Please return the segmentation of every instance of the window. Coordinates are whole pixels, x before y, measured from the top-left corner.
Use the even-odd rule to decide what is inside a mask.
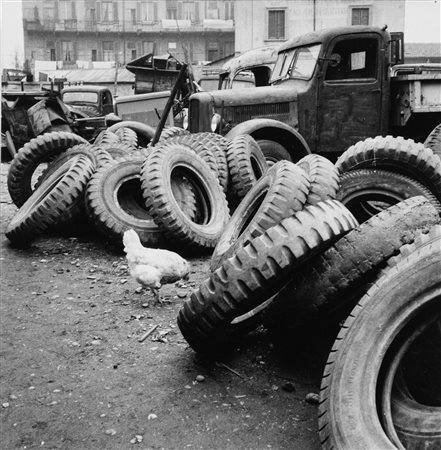
[[[63,61],[74,61],[74,58],[73,45],[72,41],[62,41],[61,44],[62,53],[62,57]]]
[[[182,5],[182,15],[181,19],[186,20],[193,20],[194,18],[194,4],[189,2],[184,2]]]
[[[114,42],[112,41],[104,41],[103,44],[103,60],[106,61],[111,61],[115,60],[114,46]]]
[[[56,61],[56,59],[55,48],[51,48],[50,51],[50,61]]]
[[[132,49],[131,52],[131,60],[135,60],[137,57],[137,53],[136,49]]]
[[[209,42],[207,48],[207,60],[209,61],[213,61],[217,59],[218,59],[219,50],[218,43],[219,42],[211,41],[213,42]]]
[[[268,40],[281,40],[285,39],[285,10],[268,10]]]
[[[234,2],[232,1],[226,1],[225,4],[225,20],[234,20]]]
[[[217,1],[208,1],[207,10],[207,19],[219,19],[219,13]]]
[[[118,21],[118,4],[117,2],[107,1],[103,1],[102,4],[102,21],[105,22],[110,22],[110,23]]]
[[[139,15],[138,20],[140,20],[144,22],[157,22],[158,11],[157,9],[158,5],[157,2],[155,2],[143,0],[139,3],[138,4]]]
[[[200,21],[200,17],[199,2],[194,2],[194,21],[195,23],[199,23]]]
[[[331,80],[360,79],[369,79],[376,78],[377,68],[377,61],[378,43],[376,39],[353,39],[346,40],[336,43],[331,53],[327,57],[331,59],[327,66],[325,80]]]
[[[96,10],[94,9],[90,9],[90,20],[92,24],[96,24],[97,19],[96,18]]]
[[[174,19],[176,20],[178,18],[177,13],[177,4],[176,0],[167,0],[166,5],[166,18],[169,19]]]
[[[352,15],[351,20],[351,25],[369,25],[369,8],[352,8],[351,15]]]
[[[153,41],[143,41],[142,44],[142,50],[143,54],[145,54],[154,53],[154,49],[155,45]]]
[[[97,61],[97,51],[96,49],[92,49],[91,54],[91,60],[93,61]]]
[[[59,4],[58,9],[59,19],[62,21],[68,20],[75,19],[76,16],[75,3],[70,1],[60,1]]]
[[[131,23],[134,25],[136,25],[137,21],[136,13],[136,9],[132,9],[130,10],[131,16]]]

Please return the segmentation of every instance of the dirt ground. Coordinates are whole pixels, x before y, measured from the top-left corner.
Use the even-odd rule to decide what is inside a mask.
[[[324,358],[310,352],[281,354],[274,349],[265,331],[261,330],[246,338],[232,354],[217,361],[202,360],[187,344],[176,325],[177,314],[183,301],[208,274],[209,256],[188,258],[192,265],[190,280],[184,285],[167,285],[160,289],[166,304],[156,306],[150,294],[140,293],[138,284],[128,274],[124,257],[106,244],[94,233],[66,236],[52,234],[36,239],[28,249],[14,249],[3,234],[17,208],[11,202],[5,185],[9,163],[1,163],[1,340],[0,399],[2,449],[97,449],[164,448],[242,449],[273,448],[320,449],[317,430],[317,405],[305,400],[307,393],[318,393]],[[157,330],[142,343],[137,339],[156,324]]]

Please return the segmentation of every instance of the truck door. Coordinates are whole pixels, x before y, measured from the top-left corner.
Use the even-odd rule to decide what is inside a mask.
[[[360,140],[380,134],[387,124],[382,125],[382,85],[383,61],[379,59],[380,52],[381,38],[371,34],[370,35],[342,36],[335,38],[330,44],[324,60],[321,83],[319,83],[317,107],[317,152],[343,152],[351,145]]]

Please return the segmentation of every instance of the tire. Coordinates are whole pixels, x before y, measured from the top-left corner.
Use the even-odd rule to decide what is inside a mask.
[[[71,158],[79,154],[83,154],[93,161],[94,171],[113,160],[109,153],[100,147],[89,144],[79,144],[62,153],[53,161],[48,164],[48,166],[38,179],[36,186],[39,186],[44,179],[45,179],[66,161]]]
[[[347,234],[327,250],[308,262],[300,272],[281,289],[268,309],[264,325],[270,330],[273,337],[281,345],[298,341],[300,336],[307,336],[310,329],[315,335],[317,331],[313,324],[322,323],[325,328],[333,328],[347,315],[385,266],[388,259],[395,255],[403,244],[410,243],[422,232],[428,232],[430,228],[441,221],[436,210],[425,198],[420,196],[403,201],[371,218]]]
[[[428,188],[439,201],[441,201],[441,160],[432,151],[421,143],[416,143],[411,139],[405,139],[401,137],[385,136],[387,137],[378,136],[359,142],[352,146],[338,158],[336,165],[341,173],[359,169],[366,169],[370,168],[386,170],[404,175],[414,179]]]
[[[393,418],[385,405],[384,398],[394,398],[388,378],[396,379],[390,372],[394,365],[394,359],[408,342],[421,324],[441,319],[441,261],[439,250],[441,243],[441,227],[435,226],[430,233],[437,233],[437,238],[431,245],[422,245],[428,235],[423,235],[416,240],[413,252],[395,265],[388,268],[363,297],[346,320],[335,342],[324,371],[321,386],[319,412],[319,436],[324,449],[340,448],[345,449],[396,449],[392,435],[382,427],[381,421],[387,421],[394,426]],[[420,434],[418,446],[409,448],[441,448],[441,429],[438,411],[438,419],[436,423],[436,434],[431,436]],[[413,427],[409,421],[407,427]]]
[[[236,197],[240,200],[244,198],[247,192],[255,185],[257,180],[263,176],[268,171],[268,166],[265,157],[256,141],[248,134],[236,136],[228,145],[227,150],[227,161],[232,193]]]
[[[379,169],[361,169],[343,173],[340,178],[340,188],[337,195],[337,199],[343,203],[354,215],[360,223],[401,201],[412,197],[421,195],[427,198],[439,212],[441,209],[441,204],[429,189],[417,181],[408,177],[397,173]]]
[[[93,172],[93,162],[84,155],[78,155],[66,161],[60,167],[47,177],[22,206],[9,224],[5,233],[7,238],[16,245],[24,245],[49,228],[69,220],[74,216],[83,199],[83,194],[87,183]]]
[[[315,154],[311,154],[304,157],[297,162],[296,165],[305,171],[309,176],[311,186],[306,203],[306,204],[311,205],[317,204],[318,202],[336,198],[339,187],[339,172],[333,163],[325,157]]]
[[[211,248],[215,246],[229,219],[229,212],[224,193],[218,181],[207,164],[196,154],[191,150],[183,146],[170,144],[165,147],[161,146],[153,150],[144,163],[141,170],[142,188],[147,208],[157,224],[163,228],[170,239],[183,244],[203,248]],[[196,198],[196,206],[200,215],[200,220],[194,221],[185,214],[177,203],[171,189],[171,181],[177,177],[185,177],[191,185]]]
[[[286,148],[282,145],[275,141],[270,140],[266,139],[258,139],[257,142],[261,149],[267,161],[269,168],[277,162],[283,160],[287,160],[293,163],[293,160],[290,154]]]
[[[96,138],[95,137],[94,145],[116,145],[121,142],[120,141],[119,137],[113,132],[109,131],[109,129],[100,132]]]
[[[136,132],[129,128],[125,127],[121,127],[115,132],[116,136],[118,136],[120,142],[134,149],[136,149],[138,145],[138,141]]]
[[[147,149],[138,148],[134,148],[128,144],[120,142],[116,144],[99,144],[99,147],[105,150],[114,160],[120,158],[124,159],[132,157],[136,159],[141,159],[147,157]]]
[[[212,254],[210,265],[211,272],[215,270],[239,248],[246,244],[253,238],[262,234],[269,228],[275,225],[285,218],[303,209],[310,189],[310,184],[307,174],[294,164],[288,161],[279,161],[264,174],[245,196],[232,216],[220,238]]]
[[[424,142],[424,146],[428,147],[429,148],[433,151],[435,155],[438,155],[441,159],[441,124],[440,124],[434,128],[428,136]]]
[[[281,285],[287,282],[295,269],[309,258],[323,250],[357,224],[350,212],[338,201],[326,201],[314,206],[310,206],[265,231],[264,234],[253,239],[245,246],[241,248],[194,291],[189,300],[185,302],[178,315],[178,325],[185,339],[196,352],[211,353],[221,351],[230,344],[230,339],[237,329],[248,329],[247,322],[256,325],[256,320],[270,297],[276,294]]]
[[[8,190],[12,200],[17,207],[21,207],[32,194],[34,190],[32,186],[32,176],[35,170],[41,163],[49,161],[59,154],[75,145],[87,143],[85,139],[73,133],[67,132],[54,132],[47,133],[32,139],[21,148],[11,163],[7,180]]]
[[[188,135],[189,131],[185,129],[179,127],[173,126],[169,127],[167,127],[163,129],[159,139],[159,142],[165,141],[165,140],[182,135]]]
[[[217,176],[220,184],[225,192],[227,192],[229,180],[228,166],[226,154],[227,154],[228,140],[217,134],[208,132],[199,132],[201,133],[185,134],[168,139],[164,142],[173,144],[178,143],[187,145],[198,154],[202,154],[202,152],[210,152],[213,154],[216,161]]]
[[[122,245],[122,238],[125,231],[132,228],[137,232],[143,244],[150,246],[164,243],[163,231],[158,227],[145,207],[141,186],[140,170],[143,160],[121,159],[99,169],[92,177],[87,187],[85,202],[87,215],[98,231],[102,233],[104,237],[114,242],[119,246]]]

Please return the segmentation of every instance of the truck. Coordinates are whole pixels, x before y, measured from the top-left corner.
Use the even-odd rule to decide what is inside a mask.
[[[285,159],[296,161],[310,153],[318,153],[333,161],[351,145],[358,141],[379,135],[401,136],[422,142],[441,121],[441,65],[414,65],[404,64],[403,33],[389,34],[386,26],[382,28],[367,26],[351,26],[326,29],[313,32],[291,39],[279,47],[269,86],[195,93],[190,97],[188,128],[190,132],[216,132],[231,139],[240,134],[250,134],[259,144],[269,162]]]

